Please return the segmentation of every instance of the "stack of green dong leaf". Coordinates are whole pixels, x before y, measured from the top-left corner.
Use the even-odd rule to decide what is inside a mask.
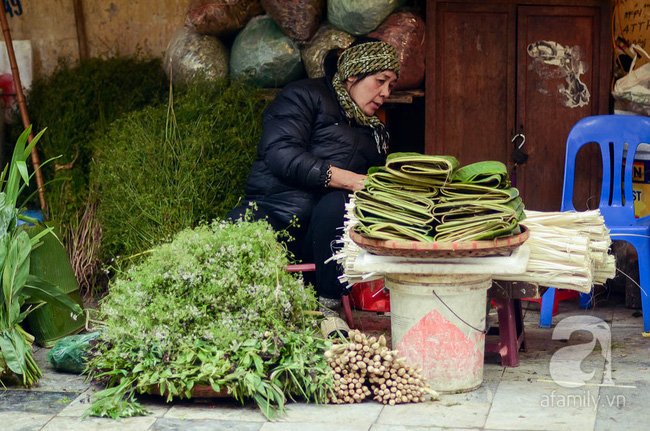
[[[370,169],[365,189],[355,193],[355,216],[359,222],[355,229],[360,234],[368,238],[430,242],[437,241],[468,241],[488,239],[519,233],[519,222],[525,218],[524,206],[517,189],[510,187],[506,166],[498,161],[479,162],[459,168],[459,162],[452,156],[435,156],[416,153],[396,153],[388,156],[385,167]]]

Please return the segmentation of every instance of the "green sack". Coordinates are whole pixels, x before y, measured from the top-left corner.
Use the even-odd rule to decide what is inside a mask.
[[[269,88],[282,87],[288,83],[301,78],[304,74],[304,69],[299,49],[290,38],[283,34],[279,27],[271,17],[261,16],[252,19],[237,36],[233,43],[230,58],[230,71],[233,76],[248,79],[256,85]]]
[[[405,0],[327,0],[327,18],[330,23],[336,27],[344,31],[357,36],[364,35],[376,29],[395,9],[403,4]]]
[[[80,374],[84,371],[86,364],[86,359],[87,353],[90,348],[90,343],[99,337],[100,331],[90,332],[92,333],[73,335],[60,339],[48,353],[46,357],[49,362],[56,370],[61,371]]]

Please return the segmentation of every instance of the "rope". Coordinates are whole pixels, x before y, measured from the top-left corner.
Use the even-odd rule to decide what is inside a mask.
[[[462,322],[471,328],[475,330],[484,334],[488,334],[486,329],[481,330],[470,324],[463,319],[457,314],[439,297],[437,293],[436,293],[434,289],[432,292],[449,311],[457,318]]]

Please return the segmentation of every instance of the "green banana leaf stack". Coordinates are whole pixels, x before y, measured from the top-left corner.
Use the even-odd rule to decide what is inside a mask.
[[[459,164],[455,158],[448,156],[433,156],[414,153],[396,153],[388,156],[385,167],[371,168],[365,188],[355,193],[355,217],[359,220],[356,228],[359,233],[367,237],[381,239],[403,239],[429,242],[433,241],[432,232],[436,222],[433,210],[441,189],[450,180],[453,173]]]
[[[417,153],[396,153],[388,156],[385,167],[371,169],[364,189],[355,193],[355,208],[354,215],[357,219],[356,231],[365,237],[383,240],[412,240],[425,242],[442,241],[468,241],[490,239],[519,232],[519,222],[525,218],[524,206],[517,189],[511,187],[505,165],[497,161],[485,161],[461,167],[455,157],[424,155]]]

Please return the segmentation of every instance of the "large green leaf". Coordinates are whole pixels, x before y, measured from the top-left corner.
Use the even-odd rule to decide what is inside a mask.
[[[19,353],[25,351],[24,345],[25,343],[24,337],[21,341],[21,337],[15,329],[12,329],[4,332],[0,332],[0,349],[2,352],[5,362],[10,369],[17,374],[24,374],[26,367],[25,358],[24,354]],[[20,350],[17,348],[17,344],[21,346]]]
[[[452,180],[456,182],[467,183],[480,184],[487,186],[498,188],[504,188],[509,186],[507,168],[501,161],[482,161],[464,166],[458,169],[454,174]]]
[[[425,155],[417,153],[394,153],[389,155],[385,166],[387,171],[399,177],[409,179],[415,183],[422,182],[426,183],[431,182],[435,184],[447,182],[459,165],[458,160],[451,156],[445,156]]]
[[[384,170],[377,170],[369,174],[364,188],[369,191],[380,190],[396,194],[408,193],[415,194],[422,197],[433,198],[439,194],[439,189],[445,182],[434,183],[432,180],[426,183],[418,181],[414,181],[407,178],[399,177],[391,173]]]
[[[23,159],[23,160],[27,160],[30,156],[31,153],[33,149],[40,139],[41,137],[47,129],[47,128],[42,129],[37,135],[33,137],[29,144],[24,150],[22,155]],[[31,126],[26,130],[31,131]]]
[[[17,164],[26,159],[23,155],[28,137],[31,130],[31,125],[19,137],[14,149],[7,176],[7,180],[4,191],[7,196],[7,202],[12,205],[15,205],[18,195],[20,176],[17,168]]]
[[[379,220],[366,224],[360,222],[355,226],[355,230],[362,235],[371,238],[383,240],[400,240],[411,241],[432,242],[433,238],[427,235],[430,230],[426,226],[422,227],[418,227],[411,225],[404,225],[392,222],[387,222]]]
[[[23,303],[19,298],[14,298],[9,304],[9,309],[6,317],[7,321],[7,327],[9,328],[18,323],[20,323],[20,310]]]
[[[82,308],[67,295],[58,286],[32,275],[29,275],[23,289],[23,294],[32,298],[43,301],[60,308],[67,308],[77,315],[82,313]]]
[[[11,298],[18,296],[29,274],[29,256],[31,252],[31,245],[29,236],[25,231],[20,231],[13,241],[10,242],[5,264],[3,268],[3,276],[2,280],[5,291],[5,300],[7,300],[6,289],[10,290]]]
[[[60,239],[58,237],[54,232],[54,231],[53,227],[46,227],[46,228],[31,236],[30,235],[30,240],[32,248],[36,248],[37,245],[43,237],[49,234],[52,234],[55,239],[60,243]],[[41,223],[39,223],[40,226],[45,226]]]
[[[432,212],[433,202],[426,198],[421,198],[414,196],[409,199],[403,199],[393,194],[377,191],[370,193],[362,190],[355,193],[356,203],[357,217],[363,217],[363,213],[368,212],[391,219],[393,215],[398,218],[402,219],[407,218],[414,223],[426,224],[432,222],[434,218]]]
[[[29,179],[29,176],[27,166],[25,160],[18,160],[20,161],[16,161],[15,166],[17,168],[20,175],[25,183],[28,183]]]

